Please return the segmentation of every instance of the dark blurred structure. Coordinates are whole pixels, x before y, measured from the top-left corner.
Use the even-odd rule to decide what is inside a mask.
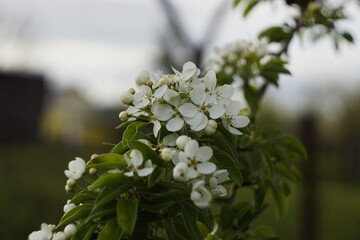
[[[1,111],[0,116],[0,143],[24,143],[33,142],[38,140],[38,136],[39,122],[45,96],[47,91],[44,76],[36,74],[30,74],[18,72],[0,72],[0,107]]]

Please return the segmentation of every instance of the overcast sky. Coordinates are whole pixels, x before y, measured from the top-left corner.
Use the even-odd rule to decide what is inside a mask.
[[[1,32],[0,63],[3,67],[25,67],[30,70],[45,73],[49,78],[52,87],[56,89],[75,87],[94,103],[101,105],[111,105],[118,104],[119,92],[133,86],[133,78],[143,69],[154,69],[154,62],[159,55],[159,36],[168,32],[165,18],[159,3],[155,0],[5,0],[0,1],[0,15],[5,16],[0,19]],[[319,88],[344,84],[354,86],[360,79],[360,44],[353,46],[345,44],[340,52],[336,53],[328,39],[312,45],[306,40],[302,43],[296,39],[292,44],[290,50],[290,67],[293,77],[284,77],[281,81],[281,89],[270,93],[275,96],[289,97],[296,102],[306,101],[300,98]],[[231,9],[230,4],[228,12],[212,45],[217,47],[239,39],[253,40],[261,29],[277,23],[281,23],[291,15],[280,3],[272,5],[268,4],[255,10],[245,21],[242,17],[239,9]],[[174,0],[186,29],[195,43],[201,41],[208,22],[213,13],[224,0]],[[342,24],[343,28],[353,33],[356,39],[360,40],[360,8],[349,0],[350,4],[347,11],[351,19]],[[14,26],[23,26],[18,34]],[[317,89],[310,86],[316,85]]]

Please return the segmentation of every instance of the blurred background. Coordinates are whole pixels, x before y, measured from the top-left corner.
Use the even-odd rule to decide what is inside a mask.
[[[185,61],[191,60],[202,66],[214,55],[213,49],[240,39],[254,40],[261,29],[284,22],[293,12],[280,1],[266,3],[256,9],[244,20],[241,16],[241,9],[232,9],[232,1],[216,0],[121,0],[1,0],[0,5],[0,234],[0,239],[13,240],[26,239],[28,234],[37,229],[42,222],[56,223],[62,215],[62,207],[70,196],[64,192],[66,178],[63,173],[69,161],[77,156],[88,160],[93,153],[102,153],[110,149],[101,142],[115,143],[121,139],[121,132],[113,128],[119,123],[118,114],[124,107],[119,103],[119,96],[122,91],[134,86],[134,79],[141,70],[169,70],[170,65],[179,69]],[[279,89],[271,88],[264,99],[259,118],[260,125],[274,124],[302,139],[309,152],[309,160],[301,167],[304,177],[304,185],[295,187],[287,217],[275,220],[273,208],[269,208],[257,223],[272,225],[283,239],[331,240],[339,239],[356,240],[360,238],[360,44],[342,44],[339,52],[335,50],[330,39],[325,38],[313,44],[306,34],[302,39],[297,38],[290,44],[289,55],[291,76],[282,76]],[[351,32],[357,43],[360,38],[360,7],[357,1],[333,1],[346,3],[346,12],[349,17],[341,27]]]

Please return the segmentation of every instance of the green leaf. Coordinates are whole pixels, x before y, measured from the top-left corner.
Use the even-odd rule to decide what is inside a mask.
[[[128,149],[128,148],[122,141],[120,142],[111,149],[110,153],[124,154]]]
[[[201,239],[201,235],[197,226],[198,216],[198,211],[191,206],[192,205],[186,202],[182,202],[182,214],[184,225],[187,231],[193,239],[198,240],[196,239]]]
[[[283,26],[274,26],[266,29],[259,34],[259,39],[263,38],[267,38],[269,42],[278,42],[286,40],[290,38],[291,38],[292,35],[290,30]]]
[[[159,155],[147,145],[141,142],[137,141],[129,141],[128,144],[130,148],[139,150],[142,154],[144,158],[144,162],[145,161],[149,159],[155,164],[159,166],[163,166],[164,165],[164,161],[160,159]]]
[[[76,207],[71,210],[62,217],[58,225],[57,224],[57,229],[62,227],[68,224],[73,223],[77,220],[81,219],[82,218],[86,218],[89,214],[93,208],[93,206],[88,204],[84,204]]]
[[[154,171],[152,173],[148,178],[148,186],[149,188],[153,186],[159,181],[161,180],[161,178],[165,173],[165,169],[160,167],[155,167]]]
[[[272,239],[277,237],[277,235],[270,227],[266,226],[260,226],[258,227],[257,227],[255,231],[257,235],[263,238],[268,239]]]
[[[95,168],[99,170],[106,170],[120,168],[124,168],[128,165],[127,164],[123,156],[119,154],[111,153],[107,154],[102,154],[90,160],[87,164],[87,168]]]
[[[97,218],[101,218],[105,216],[111,215],[115,215],[116,209],[116,203],[114,202],[110,202],[106,204],[98,207],[94,207],[92,211],[90,213],[86,220],[86,222],[88,222],[92,220]]]
[[[124,175],[121,171],[120,173],[108,173],[101,176],[91,185],[91,188],[94,189],[100,188],[105,186],[116,185],[120,185],[128,182],[129,180],[129,178],[125,176]]]
[[[167,239],[176,240],[185,240],[185,238],[181,236],[182,235],[178,233],[176,228],[174,224],[174,221],[170,218],[167,218],[163,219],[162,223],[165,229],[167,237]]]
[[[255,210],[257,210],[261,208],[262,208],[264,201],[266,193],[265,189],[261,187],[260,187],[254,190],[254,206]]]
[[[243,182],[243,177],[240,169],[239,162],[238,163],[237,159],[233,159],[230,155],[223,151],[215,149],[214,151],[214,155],[217,161],[217,166],[221,168],[226,169],[228,170],[230,178],[239,186],[241,186]]]
[[[117,221],[122,230],[126,233],[131,235],[135,227],[137,218],[137,210],[138,212],[137,205],[137,200],[135,199],[119,199],[117,202]]]
[[[130,187],[130,185],[126,184],[120,186],[119,187],[107,186],[103,189],[97,198],[95,202],[95,208],[99,207],[111,201],[115,198],[126,192]]]
[[[242,1],[240,0],[234,0],[233,5],[235,7]]]
[[[290,150],[298,154],[305,159],[307,158],[307,153],[305,148],[301,142],[296,138],[294,136],[288,135],[283,135],[277,138],[278,143]]]
[[[342,32],[342,37],[348,41],[348,42],[353,43],[354,43],[354,39],[352,35],[350,33],[346,32],[344,32],[343,34]]]
[[[150,201],[144,201],[142,207],[148,211],[158,213],[167,208],[175,204],[176,202],[176,201],[170,198],[162,198],[158,199]]]
[[[276,189],[276,187],[272,186],[270,187],[276,206],[276,211],[279,217],[284,217],[287,211],[288,205],[288,200],[283,192]]]
[[[250,108],[253,115],[257,112],[259,104],[260,99],[259,96],[258,92],[255,87],[250,86],[249,87],[245,87],[243,88],[244,92],[244,95],[247,102]]]
[[[77,231],[75,236],[74,236],[73,240],[91,240],[94,232],[97,228],[97,225],[95,224],[90,224],[87,226],[83,226]]]
[[[145,127],[148,123],[139,122],[135,121],[137,122],[133,122],[129,125],[128,126],[124,132],[123,137],[122,135],[122,140],[124,144],[127,144],[129,140],[130,141],[136,138],[137,135],[141,129]]]
[[[246,17],[250,12],[259,2],[258,0],[250,0],[250,1],[244,11],[243,16]]]
[[[107,222],[100,232],[98,237],[97,240],[121,240],[123,235],[123,231],[122,230],[119,226],[116,218],[115,218],[108,221]]]
[[[91,190],[84,190],[78,193],[71,199],[71,203],[78,204],[83,203],[87,201],[92,201],[96,199],[99,193],[95,191]]]
[[[116,125],[116,129],[119,129],[124,128],[131,124],[132,123],[134,122],[132,121],[125,121],[127,122],[123,122],[117,126]]]

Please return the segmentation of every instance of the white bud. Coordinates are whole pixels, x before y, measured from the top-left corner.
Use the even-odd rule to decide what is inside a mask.
[[[150,87],[153,85],[153,81],[150,80],[146,82],[146,85]]]
[[[128,105],[132,103],[134,99],[133,95],[129,92],[127,91],[123,91],[125,92],[122,92],[120,96],[120,100],[124,105]]]
[[[135,95],[135,89],[134,88],[130,88],[129,87],[128,92],[133,95],[134,93]]]
[[[216,129],[212,127],[208,126],[206,126],[204,130],[205,134],[208,135],[213,135],[216,131]]]
[[[145,71],[143,71],[139,73],[135,80],[135,81],[138,86],[145,85],[150,78],[150,76],[149,72]]]
[[[70,187],[74,186],[76,184],[76,180],[72,179],[68,179],[66,183],[66,185],[68,185]]]
[[[122,111],[121,113],[120,111],[119,118],[120,120],[124,122],[128,120],[128,113],[126,111]]]
[[[159,81],[159,86],[166,85],[170,85],[170,83],[171,83],[169,78],[165,76],[166,77],[161,78]]]
[[[65,206],[64,204],[63,210],[65,214],[77,206],[73,203],[70,203],[68,200],[68,202]]]
[[[77,231],[77,228],[75,224],[69,224],[65,227],[64,231],[64,235],[65,233],[66,237],[71,237],[75,235]]]
[[[65,186],[65,191],[68,192],[72,191],[72,187],[71,187],[68,185]]]
[[[90,158],[91,160],[99,156],[98,154],[92,154]]]
[[[97,170],[96,168],[90,168],[89,170],[89,174],[92,175],[96,174]]]
[[[173,156],[173,151],[169,148],[165,148],[161,150],[160,157],[165,161],[171,161],[171,160]]]
[[[184,149],[186,144],[191,140],[191,138],[185,135],[181,135],[183,136],[179,136],[176,141],[176,146],[177,144],[178,149],[182,150]]]
[[[185,163],[179,162],[181,163],[177,163],[173,170],[173,178],[178,181],[185,182],[189,180],[188,173],[188,167]]]
[[[216,129],[218,125],[217,126],[217,122],[214,120],[210,119],[207,124],[207,126],[209,126]]]
[[[54,231],[56,229],[56,225],[52,224],[49,224],[48,226],[51,231]]]
[[[54,233],[52,240],[66,240],[67,237],[64,232],[56,232],[58,233]]]

